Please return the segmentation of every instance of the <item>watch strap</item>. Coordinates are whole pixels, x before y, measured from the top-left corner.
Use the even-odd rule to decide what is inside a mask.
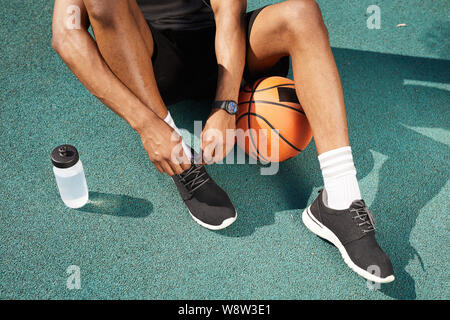
[[[236,114],[237,112],[237,106],[238,106],[236,102],[231,100],[225,100],[223,101],[214,101],[213,106],[213,108],[222,109],[226,111],[230,114]]]

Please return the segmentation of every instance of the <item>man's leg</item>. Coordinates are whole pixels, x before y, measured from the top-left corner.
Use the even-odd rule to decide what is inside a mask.
[[[283,56],[291,56],[295,83],[297,94],[310,123],[313,133],[323,174],[325,189],[311,206],[306,209],[302,218],[308,229],[331,242],[339,249],[345,261],[355,272],[369,280],[380,282],[389,282],[394,280],[392,266],[389,259],[375,241],[373,217],[361,198],[349,142],[343,92],[338,72],[330,46],[327,31],[318,6],[314,0],[289,0],[282,3],[266,7],[255,19],[250,33],[247,63],[250,71],[256,73],[269,69]]]
[[[117,0],[113,1],[103,0],[84,0],[99,49],[104,59],[112,71],[139,99],[156,113],[160,118],[164,119],[167,115],[167,110],[159,92],[153,70],[151,59],[153,52],[153,38],[149,28],[135,0]]]
[[[249,42],[247,62],[250,71],[258,72],[271,67],[283,56],[291,56],[295,83],[297,93],[311,125],[321,165],[323,170],[325,187],[328,193],[329,204],[336,209],[348,208],[352,201],[361,198],[349,142],[343,92],[338,72],[330,46],[328,37],[328,33],[323,21],[319,7],[313,0],[289,0],[263,9],[256,18],[252,27]],[[336,177],[334,172],[347,173]]]

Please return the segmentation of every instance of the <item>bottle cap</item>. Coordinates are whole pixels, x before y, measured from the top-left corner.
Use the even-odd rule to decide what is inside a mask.
[[[73,166],[77,163],[79,159],[79,155],[77,150],[74,146],[68,145],[62,145],[57,147],[52,151],[51,155],[51,159],[54,166],[58,168],[69,168]]]

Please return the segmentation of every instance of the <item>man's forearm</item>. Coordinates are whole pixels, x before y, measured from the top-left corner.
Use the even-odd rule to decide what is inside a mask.
[[[138,130],[153,120],[156,120],[157,116],[132,93],[111,71],[103,59],[99,51],[95,42],[86,30],[70,30],[64,35],[59,37],[60,39],[54,43],[55,49],[71,70],[87,89],[107,106],[126,121],[136,130]]]
[[[214,11],[216,24],[216,32],[215,47],[218,66],[218,80],[216,96],[216,100],[235,100],[237,101],[245,63],[246,48],[245,31],[245,20],[246,0],[235,0],[228,2],[214,0],[210,2]]]

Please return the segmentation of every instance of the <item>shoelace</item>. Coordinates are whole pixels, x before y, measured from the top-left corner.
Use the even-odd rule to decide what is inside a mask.
[[[365,229],[361,229],[364,233],[371,232],[375,230],[375,222],[372,214],[364,203],[358,203],[359,206],[355,208],[350,208],[350,211],[357,214],[352,218],[358,223],[358,227],[362,227],[366,225],[369,226]]]
[[[203,166],[194,164],[192,164],[190,168],[185,172],[181,174],[180,175],[180,179],[182,183],[186,186],[190,193],[192,193],[208,181],[210,180],[210,178],[205,176],[207,175],[206,170],[205,172],[201,172],[201,170]],[[191,176],[193,176],[193,178],[189,180],[186,179]]]

